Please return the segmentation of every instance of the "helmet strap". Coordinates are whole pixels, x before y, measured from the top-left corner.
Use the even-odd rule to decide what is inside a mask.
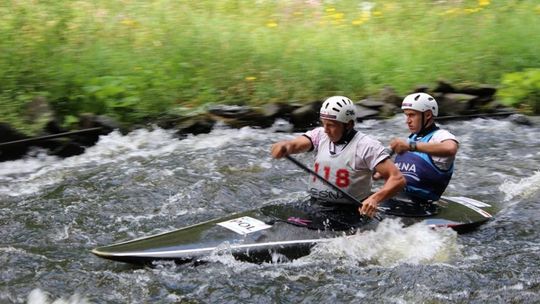
[[[421,129],[415,134],[419,135],[426,134],[431,130],[432,130],[431,125],[435,126],[434,122],[432,123],[430,125],[430,122],[432,122],[432,119],[428,119],[426,122],[425,114],[428,112],[422,112],[421,119]]]
[[[339,141],[334,144],[340,145],[343,144],[347,144],[353,138],[356,133],[356,129],[355,131],[354,126],[353,124],[349,129],[350,123],[344,123],[344,131]]]
[[[410,138],[416,138],[416,140],[420,140],[421,138],[434,131],[439,129],[439,128],[434,122],[430,124],[422,127],[422,128],[419,132],[410,134],[409,137]],[[423,120],[422,123],[424,123]]]

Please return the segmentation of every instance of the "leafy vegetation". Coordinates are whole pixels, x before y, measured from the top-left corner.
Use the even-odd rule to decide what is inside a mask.
[[[524,112],[531,113],[540,114],[540,69],[528,69],[521,72],[508,73],[504,75],[501,82],[502,86],[498,93],[499,96],[504,104],[515,107],[520,105]]]
[[[40,0],[30,1],[9,0],[0,3],[0,102],[2,109],[0,119],[22,127],[22,108],[36,96],[45,96],[61,118],[71,121],[81,112],[107,113],[125,122],[133,123],[180,108],[195,108],[209,103],[258,104],[276,101],[303,102],[342,93],[356,100],[388,84],[404,94],[417,84],[430,84],[440,78],[451,81],[497,84],[504,74],[540,67],[540,46],[535,38],[540,31],[540,5],[534,0],[488,1],[418,1],[414,0],[361,2],[349,0],[334,1],[312,0],[301,1],[271,0],[250,1],[220,0],[180,1],[176,0],[120,1],[97,0],[61,1]]]

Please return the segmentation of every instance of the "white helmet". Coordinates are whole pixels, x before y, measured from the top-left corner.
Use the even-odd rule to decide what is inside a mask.
[[[431,95],[424,93],[414,93],[405,97],[402,103],[401,110],[410,109],[422,112],[426,111],[431,110],[434,117],[438,116],[438,105],[435,99]]]
[[[356,108],[352,101],[348,98],[343,96],[333,96],[326,99],[322,105],[320,111],[320,118],[338,121],[340,122],[347,123],[352,120],[355,121],[356,117]]]

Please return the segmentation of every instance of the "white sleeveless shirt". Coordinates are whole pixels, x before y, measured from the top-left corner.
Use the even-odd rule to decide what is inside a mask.
[[[357,132],[353,138],[341,151],[336,151],[334,155],[330,152],[333,144],[325,133],[323,128],[319,127],[304,134],[311,139],[314,149],[317,154],[313,170],[320,175],[332,183],[359,200],[371,195],[372,175],[377,164],[390,157],[380,142],[361,132]],[[325,201],[339,203],[352,203],[340,193],[324,183],[314,176],[310,176],[309,183],[309,191],[312,197]]]

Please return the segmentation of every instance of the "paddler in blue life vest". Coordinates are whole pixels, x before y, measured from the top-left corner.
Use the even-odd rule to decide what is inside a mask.
[[[407,182],[404,192],[413,199],[430,202],[438,200],[448,185],[453,173],[455,157],[459,147],[459,143],[455,136],[448,131],[440,128],[435,123],[435,118],[438,114],[438,105],[435,98],[425,93],[414,93],[405,97],[401,107],[406,117],[406,122],[411,133],[407,140],[393,138],[390,143],[390,148],[397,153],[395,160],[396,165],[405,177]]]
[[[309,131],[291,140],[281,141],[272,145],[271,152],[272,157],[279,158],[292,154],[313,151],[317,154],[313,170],[338,187],[362,202],[362,206],[358,210],[361,215],[374,216],[377,210],[379,203],[390,198],[402,190],[405,184],[405,179],[393,162],[382,144],[375,139],[354,129],[356,117],[356,107],[349,98],[341,96],[333,96],[324,101],[320,110],[320,119],[322,126]],[[351,203],[340,193],[313,176],[309,181],[309,192],[312,198],[329,203]],[[372,176],[376,171],[385,181],[383,186],[377,191],[372,194]]]

